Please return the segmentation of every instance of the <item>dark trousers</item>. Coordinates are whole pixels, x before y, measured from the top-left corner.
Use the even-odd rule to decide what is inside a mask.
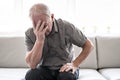
[[[39,67],[41,68],[32,69],[27,72],[25,78],[27,80],[77,80],[79,73],[78,69],[75,73],[74,75],[71,71],[65,72],[59,72],[59,70],[50,70],[50,69],[43,67]]]

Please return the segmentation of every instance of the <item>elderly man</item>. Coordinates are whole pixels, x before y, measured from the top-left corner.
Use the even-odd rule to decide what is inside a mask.
[[[40,3],[32,6],[30,10],[30,17],[33,23],[33,27],[28,29],[25,34],[26,36],[26,44],[28,52],[27,53],[25,58],[26,60],[26,62],[31,69],[27,72],[25,77],[26,79],[27,80],[76,80],[78,77],[78,68],[81,63],[88,55],[93,47],[92,44],[82,32],[76,28],[75,27],[74,25],[68,22],[61,19],[56,20],[54,17],[53,13],[52,15],[49,9],[45,4]],[[82,51],[78,57],[77,56],[75,60],[73,60],[73,44],[78,46],[82,48]]]

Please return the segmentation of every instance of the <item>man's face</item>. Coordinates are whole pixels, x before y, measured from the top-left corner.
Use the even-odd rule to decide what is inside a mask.
[[[51,32],[52,28],[53,18],[51,15],[50,17],[46,15],[41,14],[39,15],[33,15],[32,18],[33,26],[35,29],[38,22],[39,21],[43,22],[44,20],[45,24],[44,26],[46,27],[47,25],[48,27],[45,34],[47,35]]]

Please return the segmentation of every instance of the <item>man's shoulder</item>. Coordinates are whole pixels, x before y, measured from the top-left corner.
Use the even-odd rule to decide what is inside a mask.
[[[59,27],[63,27],[65,29],[69,30],[70,29],[74,29],[75,27],[72,23],[66,20],[64,20],[60,18],[60,19],[57,20],[57,22],[59,26]]]
[[[68,28],[69,28],[75,25],[73,25],[73,24],[66,20],[64,20],[60,18],[56,20],[59,27]]]
[[[28,28],[25,32],[26,35],[30,35],[33,31],[33,28]]]
[[[64,24],[72,24],[66,20],[61,19],[60,17],[59,19],[55,20],[59,23]]]

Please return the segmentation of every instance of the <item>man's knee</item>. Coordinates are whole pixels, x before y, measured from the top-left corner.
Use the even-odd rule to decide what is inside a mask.
[[[28,80],[39,80],[40,76],[39,74],[39,70],[37,69],[30,69],[26,74],[25,79]]]
[[[58,80],[76,80],[75,75],[69,72],[60,72],[58,78]]]

